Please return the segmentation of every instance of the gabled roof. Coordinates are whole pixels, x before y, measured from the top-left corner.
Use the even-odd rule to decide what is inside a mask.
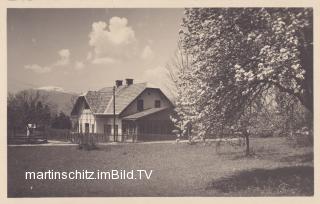
[[[147,83],[136,83],[138,84],[134,84],[127,86],[121,86],[118,88],[117,88],[115,96],[116,98],[115,106],[116,114],[120,114],[127,106],[147,88],[151,88],[147,86]],[[113,114],[113,100],[111,100],[110,103],[107,108],[104,112],[104,114]],[[103,91],[109,88],[109,87],[99,90],[102,91]]]
[[[88,91],[86,95],[85,94],[85,98],[90,108],[93,113],[102,113],[106,110],[108,103],[112,98],[113,96],[113,92],[111,88],[111,91],[107,92],[95,91]]]
[[[83,96],[88,104],[93,114],[113,114],[113,87],[106,87],[96,91],[89,91]],[[161,91],[160,89],[149,86],[145,83],[138,83],[127,86],[125,85],[116,88],[115,95],[116,102],[115,109],[116,114],[119,114],[124,111],[126,107],[127,107],[146,89],[157,89],[166,97]],[[79,96],[78,100],[81,98]]]

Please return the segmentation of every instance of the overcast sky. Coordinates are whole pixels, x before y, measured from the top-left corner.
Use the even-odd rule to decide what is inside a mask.
[[[8,9],[7,27],[8,37],[8,91],[15,91],[28,88],[35,88],[51,86],[60,87],[67,91],[82,92],[89,90],[95,90],[107,86],[112,86],[115,79],[134,78],[137,83],[147,81],[160,86],[163,76],[163,68],[170,59],[176,49],[179,29],[183,15],[183,9]]]

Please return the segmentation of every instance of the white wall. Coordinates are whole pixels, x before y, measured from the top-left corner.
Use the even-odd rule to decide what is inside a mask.
[[[83,103],[80,107],[79,115],[78,119],[79,131],[80,133],[80,126],[82,129],[82,133],[86,132],[85,131],[85,124],[88,123],[89,125],[89,132],[92,133],[104,133],[104,125],[106,124],[111,125],[112,130],[111,130],[113,135],[113,117],[112,115],[108,115],[100,116],[93,115],[90,109],[85,109]],[[118,133],[119,135],[122,134],[122,124],[121,120],[117,117],[116,118],[116,125],[118,125]],[[94,125],[94,129],[92,129],[92,125]]]
[[[90,109],[84,109],[84,103],[80,109],[80,114],[78,119],[79,125],[79,132],[80,130],[80,123],[81,125],[83,134],[85,131],[85,123],[89,123],[89,132],[92,133],[104,133],[104,125],[106,124],[111,125],[112,131],[112,135],[113,133],[113,117],[112,115],[108,115],[98,116],[93,115]],[[161,107],[170,107],[170,103],[165,97],[160,94],[158,90],[152,89],[148,89],[143,92],[139,98],[138,98],[128,107],[127,108],[122,115],[124,116],[133,114],[138,112],[137,107],[137,100],[142,99],[143,99],[144,103],[144,109],[148,109],[156,107],[155,106],[155,100],[160,100],[161,102]],[[118,118],[118,115],[116,118],[116,125],[118,125],[118,135],[122,134],[122,120]],[[92,130],[92,125],[94,125],[94,130]]]
[[[94,129],[96,129],[96,123],[95,118],[91,111],[92,110],[86,109],[82,109],[80,113],[81,113],[78,120],[79,120],[79,131],[81,127],[82,129],[83,134],[85,131],[85,124],[88,123],[89,125],[89,132],[92,133],[96,131],[92,129],[92,125],[94,125]]]
[[[109,116],[96,116],[96,133],[104,133],[104,125],[111,125],[112,131],[112,135],[113,133],[113,116],[111,115],[107,115]],[[116,118],[116,125],[118,125],[118,133],[119,135],[122,134],[122,121],[117,116]]]

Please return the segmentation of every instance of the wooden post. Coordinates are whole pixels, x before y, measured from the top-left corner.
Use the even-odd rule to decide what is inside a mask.
[[[114,142],[116,142],[116,137],[115,133],[116,123],[115,125],[116,121],[115,123],[116,119],[115,110],[115,86],[113,86],[113,128]]]
[[[242,132],[243,135],[245,139],[246,143],[246,156],[249,156],[250,154],[250,150],[249,137],[249,133],[247,129],[247,127],[243,127]]]
[[[133,142],[136,142],[136,125],[134,121],[131,123],[133,124],[132,127],[132,133],[133,135],[132,134],[133,140]]]
[[[135,127],[136,131],[135,129],[136,135],[136,141],[138,141],[139,127],[137,123],[135,121]]]

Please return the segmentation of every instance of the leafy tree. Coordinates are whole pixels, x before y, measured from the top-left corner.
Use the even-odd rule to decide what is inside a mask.
[[[180,98],[182,106],[178,105],[177,111],[181,114],[186,104],[189,108],[186,115],[199,126],[199,134],[203,136],[215,133],[216,128],[222,125],[233,124],[237,121],[248,126],[251,122],[242,122],[241,118],[248,118],[248,114],[252,112],[252,107],[260,100],[262,95],[269,89],[274,89],[294,97],[311,112],[313,111],[313,89],[312,85],[313,71],[313,62],[312,9],[308,8],[194,8],[185,10],[185,16],[182,24],[183,28],[180,32],[182,47],[192,58],[190,64],[192,68],[181,74],[179,88],[183,93]],[[242,132],[247,133],[248,128],[244,127]]]
[[[62,112],[60,112],[58,116],[57,114],[54,118],[53,117],[52,128],[61,129],[71,129],[72,125],[70,118]]]
[[[36,112],[35,110],[36,114],[36,118],[35,116],[36,120],[36,121],[41,122],[42,116],[41,118],[43,111],[43,106],[41,101],[38,101],[36,107]]]
[[[7,117],[8,133],[15,135],[16,133],[17,127],[25,126],[19,113],[19,106],[17,100],[15,100],[15,98],[14,94],[9,93],[8,95],[7,102],[8,106],[7,107]],[[11,130],[11,133],[10,132]]]
[[[41,116],[41,120],[42,120],[44,124],[50,124],[51,118],[51,111],[48,105],[45,105],[45,106],[42,112]]]
[[[174,131],[178,138],[187,136],[191,142],[192,136],[191,124],[194,124],[194,117],[197,113],[194,110],[191,103],[188,102],[192,100],[190,100],[193,95],[189,91],[188,87],[192,78],[185,78],[191,70],[190,62],[192,57],[182,48],[181,44],[178,44],[178,48],[175,53],[171,60],[167,63],[166,68],[168,77],[173,84],[169,84],[170,88],[175,97],[175,101],[174,102],[176,107],[171,117],[172,122],[174,123],[175,131]]]
[[[30,123],[34,123],[40,126],[47,126],[50,124],[51,116],[51,111],[49,107],[46,103],[46,97],[37,92],[32,91],[28,90],[24,90],[19,92],[15,94],[9,93],[7,98],[8,124],[8,131],[15,135],[17,130],[21,130],[25,131],[26,125]],[[46,106],[43,108],[43,104]]]

